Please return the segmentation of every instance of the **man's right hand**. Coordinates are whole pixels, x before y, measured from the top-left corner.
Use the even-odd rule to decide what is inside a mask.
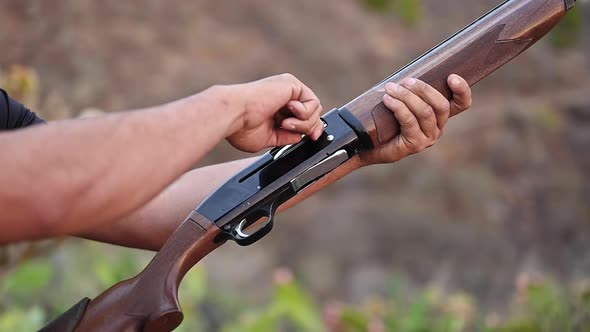
[[[231,127],[227,138],[228,142],[238,149],[247,152],[257,152],[265,148],[293,144],[299,142],[302,134],[308,135],[311,139],[315,140],[319,138],[323,131],[323,123],[320,119],[322,108],[319,98],[309,88],[291,74],[281,74],[250,83],[218,87],[228,99],[229,106],[242,108],[240,120]]]

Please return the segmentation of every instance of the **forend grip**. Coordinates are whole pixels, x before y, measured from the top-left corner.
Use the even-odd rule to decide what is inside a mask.
[[[574,0],[508,0],[450,38],[389,77],[362,95],[343,107],[355,116],[370,136],[375,148],[387,142],[399,133],[399,125],[392,113],[381,103],[386,82],[400,83],[404,79],[410,77],[418,78],[433,86],[450,100],[453,94],[447,84],[447,79],[450,74],[457,74],[466,79],[471,86],[483,79],[530,47],[556,26],[573,4]]]

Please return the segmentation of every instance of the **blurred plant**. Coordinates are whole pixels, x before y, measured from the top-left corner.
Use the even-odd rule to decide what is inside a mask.
[[[394,9],[397,15],[407,24],[414,25],[420,22],[423,16],[423,5],[421,0],[396,0],[394,3]]]
[[[29,309],[17,308],[11,308],[6,311],[0,312],[0,331],[33,331],[38,330],[45,320],[45,313],[39,306],[34,306]]]
[[[8,277],[3,280],[2,288],[2,293],[6,299],[10,299],[14,304],[26,304],[28,300],[47,287],[54,273],[52,265],[47,262],[39,260],[32,260],[24,263],[20,265],[9,274]]]
[[[584,15],[579,5],[569,12],[567,16],[563,20],[552,32],[551,37],[552,44],[557,48],[561,49],[578,47],[580,43],[583,31]]]
[[[20,65],[12,65],[10,68],[4,80],[0,80],[0,85],[15,99],[32,109],[38,108],[39,104],[40,93],[39,78],[37,73],[34,68]]]
[[[419,23],[423,16],[423,4],[421,0],[365,0],[365,4],[370,10],[379,11],[384,11],[393,10],[397,16],[399,16],[406,24],[413,25]]]
[[[551,281],[538,278],[520,278],[511,317],[503,318],[496,315],[485,323],[472,297],[464,293],[446,295],[437,287],[429,287],[418,293],[406,291],[408,284],[398,277],[392,279],[389,298],[372,298],[360,305],[328,303],[322,309],[315,303],[311,294],[298,283],[288,269],[278,269],[275,274],[274,295],[268,304],[253,308],[245,304],[248,300],[239,298],[223,299],[223,295],[209,288],[205,269],[200,266],[189,272],[181,286],[181,303],[185,316],[184,323],[176,330],[182,332],[220,331],[227,332],[273,332],[278,331],[325,332],[450,332],[473,331],[498,332],[590,332],[590,281],[581,281],[567,291]],[[38,259],[27,261],[8,273],[0,285],[0,331],[28,331],[38,329],[47,321],[71,306],[80,295],[66,295],[83,281],[98,275],[98,285],[94,285],[97,293],[106,286],[132,276],[149,256],[122,249],[104,250],[103,245],[83,245],[78,253],[85,260],[74,260],[69,268],[77,271],[75,278],[66,272],[61,278],[59,269],[47,262]],[[87,284],[83,291],[92,296]]]
[[[15,269],[4,279],[0,285],[0,298],[2,298],[0,305],[0,331],[16,331],[35,330],[46,320],[46,313],[37,303],[32,305],[31,299],[35,299],[37,295],[47,288],[54,275],[54,270],[52,265],[47,262],[39,260],[31,260],[20,265]]]
[[[589,301],[590,287],[586,284],[580,288],[568,291],[560,287],[556,283],[549,281],[537,281],[529,282],[525,287],[522,294],[519,294],[516,311],[516,317],[509,321],[486,330],[488,332],[551,332],[555,331],[566,332],[586,332],[590,331],[590,299]]]
[[[387,10],[392,8],[392,3],[393,5],[394,0],[364,0],[365,3],[367,7],[368,8],[372,10],[378,11],[382,11]]]
[[[275,274],[275,294],[271,303],[267,306],[253,312],[246,312],[237,323],[231,324],[222,331],[227,332],[271,332],[280,331],[282,326],[290,326],[293,330],[311,332],[324,331],[323,323],[318,309],[307,292],[294,280],[290,271],[286,269],[278,269]]]

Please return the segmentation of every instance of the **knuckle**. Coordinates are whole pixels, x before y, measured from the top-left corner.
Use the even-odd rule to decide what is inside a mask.
[[[296,80],[296,78],[293,74],[289,73],[282,73],[284,74],[279,75],[283,78],[287,80]]]
[[[405,96],[407,96],[413,93],[410,89],[402,85],[401,84],[399,90],[400,95]]]
[[[417,125],[418,122],[416,118],[412,116],[413,117],[408,117],[401,120],[400,123],[403,126],[407,127],[411,127]]]
[[[321,122],[320,120],[321,116],[320,112],[315,112],[317,113],[314,113],[313,119],[315,124],[319,124],[317,123]]]
[[[415,145],[411,145],[409,149],[408,149],[411,154],[415,154],[420,152],[424,149],[421,144],[413,144]]]
[[[435,117],[435,113],[433,108],[429,105],[426,105],[423,110],[422,112],[422,116],[425,118],[430,118]]]
[[[430,140],[425,140],[421,142],[418,146],[418,152],[420,152],[426,149],[430,146],[429,143],[430,145]]]
[[[320,107],[321,109],[321,105],[319,101],[320,100],[315,99],[310,103],[309,108],[309,110],[308,110],[310,113],[311,114],[319,113]]]
[[[415,92],[421,95],[423,95],[428,92],[428,85],[422,81],[418,80],[417,79],[414,90]]]
[[[426,144],[426,148],[429,148],[436,144],[437,140],[436,138],[429,138],[431,139],[427,140]]]
[[[314,131],[317,124],[315,121],[306,121],[304,126],[304,130],[306,134],[310,134]]]
[[[449,101],[448,100],[444,100],[446,101],[440,103],[436,108],[437,112],[442,114],[446,113],[450,111],[451,105]]]
[[[436,143],[441,136],[442,130],[437,127],[435,130],[435,134],[431,137],[434,139],[434,143],[432,144],[436,144]]]
[[[399,109],[403,103],[397,99],[393,96],[388,94],[391,98],[388,98],[384,99],[384,103],[387,107],[389,109],[393,111]]]

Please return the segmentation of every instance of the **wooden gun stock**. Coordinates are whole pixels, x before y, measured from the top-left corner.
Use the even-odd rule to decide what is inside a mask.
[[[112,287],[90,302],[83,317],[77,326],[76,331],[144,331],[149,332],[172,331],[181,323],[183,317],[178,298],[178,290],[181,280],[188,271],[204,257],[221,245],[224,241],[215,241],[221,231],[215,224],[194,210],[181,225],[144,270],[134,278],[120,282]]]
[[[399,125],[393,115],[382,102],[386,82],[400,83],[405,78],[412,77],[420,79],[434,87],[450,100],[453,96],[447,84],[447,77],[452,74],[457,74],[466,79],[471,86],[483,79],[530,47],[555,27],[573,5],[575,0],[511,0],[503,3],[478,20],[374,87],[345,106],[362,124],[370,136],[375,148],[387,142],[399,133]]]
[[[351,126],[361,142],[366,138],[367,145],[377,147],[387,142],[399,133],[399,126],[392,114],[383,104],[384,85],[388,82],[400,83],[402,79],[410,77],[418,78],[433,86],[448,98],[452,97],[446,81],[448,76],[454,73],[462,76],[472,85],[484,78],[531,46],[551,30],[574,4],[575,0],[508,0],[472,24],[349,103],[330,116],[340,119],[351,133]],[[179,325],[183,318],[178,299],[178,287],[186,272],[204,257],[221,245],[228,237],[220,236],[240,222],[240,231],[243,225],[243,211],[237,212],[231,223],[217,224],[218,220],[211,220],[195,210],[175,232],[146,268],[134,278],[118,283],[90,302],[81,318],[79,314],[57,320],[48,327],[47,332],[56,326],[68,326],[68,330],[85,331],[171,331]],[[341,162],[333,158],[353,155],[358,150],[347,147],[318,164],[327,155],[323,150],[302,161],[296,158],[298,164],[288,166],[289,171],[295,168],[309,171],[308,176],[318,171],[318,166],[327,167],[334,161],[334,168]],[[259,202],[266,204],[268,197],[259,197],[270,188],[280,189],[283,184],[274,183],[284,179],[286,175],[274,177],[271,184],[261,190],[254,196],[258,201],[252,203],[252,208]],[[277,153],[271,154],[260,163],[288,162]],[[238,176],[240,180],[227,186],[232,190],[252,175],[249,170]],[[353,117],[354,125],[342,115],[342,110]],[[234,209],[238,210],[247,205],[240,201]],[[306,182],[298,186],[293,195],[306,186]],[[340,140],[332,138],[325,145],[334,144]],[[255,166],[253,172],[262,172],[263,167]],[[265,173],[272,173],[269,168],[265,168]],[[207,211],[220,211],[216,208]],[[330,125],[327,130],[335,129]],[[323,175],[319,172],[315,177]]]

